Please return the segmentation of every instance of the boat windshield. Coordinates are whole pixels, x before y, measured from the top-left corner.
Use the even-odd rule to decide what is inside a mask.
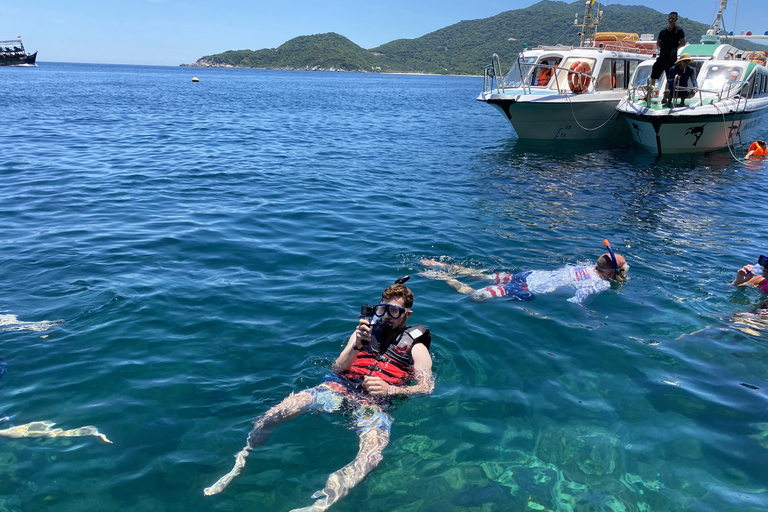
[[[644,86],[648,83],[649,78],[652,71],[652,66],[638,66],[636,71],[633,76],[631,85],[635,87]]]
[[[503,86],[511,88],[518,88],[522,86],[524,79],[529,73],[537,59],[536,57],[522,57],[518,56],[517,62],[515,63],[504,77],[503,82]]]
[[[575,66],[577,62],[581,62],[587,64],[587,69],[583,72],[593,76],[596,75],[595,66],[597,60],[593,58],[577,57],[568,57],[560,67],[562,68],[555,75],[556,80],[550,81],[549,89],[556,90],[563,90],[568,88],[568,70]]]
[[[704,80],[700,81],[700,87],[703,91],[718,93],[724,93],[727,97],[731,89],[737,88],[741,83],[737,84],[741,75],[742,69],[737,66],[722,65],[712,65],[706,70],[706,74]]]

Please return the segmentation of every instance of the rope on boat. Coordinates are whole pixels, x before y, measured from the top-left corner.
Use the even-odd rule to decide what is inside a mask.
[[[730,153],[734,160],[744,167],[747,167],[747,159],[743,158],[737,157],[733,151],[734,145],[732,144],[733,138],[728,136],[726,128],[726,121],[725,114],[716,104],[712,103],[712,105],[722,117],[723,121],[723,130],[727,143],[727,147]],[[739,130],[741,127],[739,125]]]
[[[575,116],[575,112],[573,107],[573,103],[570,97],[566,92],[566,98],[570,105],[572,113],[572,116],[576,124],[582,129],[586,131],[595,131],[600,129],[611,121],[615,113],[615,112],[610,115],[608,119],[595,128],[588,128],[582,125]],[[621,103],[615,108],[617,109],[624,105]],[[628,100],[623,100],[624,103]]]

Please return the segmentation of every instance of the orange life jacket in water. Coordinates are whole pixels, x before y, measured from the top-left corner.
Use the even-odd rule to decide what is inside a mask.
[[[753,142],[750,147],[749,150],[750,152],[754,151],[755,152],[751,155],[754,157],[765,157],[767,153],[766,149],[765,149],[757,142]]]

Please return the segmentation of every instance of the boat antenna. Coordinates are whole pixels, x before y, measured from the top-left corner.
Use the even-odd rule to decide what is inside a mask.
[[[727,0],[721,0],[719,9],[716,16],[714,21],[712,23],[708,32],[709,35],[719,35],[719,33],[723,24],[723,13],[725,9],[727,4]]]
[[[597,14],[593,19],[592,12],[592,7],[596,0],[586,0],[585,12],[579,34],[581,47],[590,47],[594,45],[594,33],[601,20],[602,15],[602,11],[599,10],[600,6],[599,2]],[[574,25],[578,27],[578,14],[577,16]]]

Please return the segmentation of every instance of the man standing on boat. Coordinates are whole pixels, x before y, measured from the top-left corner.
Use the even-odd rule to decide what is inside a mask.
[[[678,49],[686,45],[686,41],[684,31],[675,25],[678,19],[678,13],[673,11],[668,14],[668,26],[661,30],[657,39],[657,49],[659,54],[653,66],[647,90],[646,101],[650,101],[652,96],[656,80],[659,79],[662,73],[670,69],[677,62],[677,53]]]

